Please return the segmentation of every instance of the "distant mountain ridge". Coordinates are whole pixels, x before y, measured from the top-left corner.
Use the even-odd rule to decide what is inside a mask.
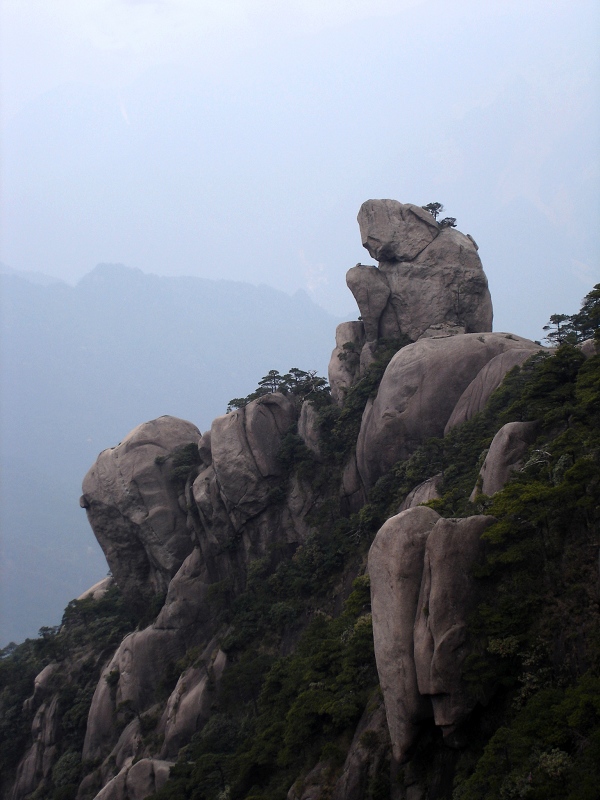
[[[100,264],[73,287],[42,273],[20,273],[4,265],[0,273],[2,388],[2,494],[3,566],[0,640],[2,644],[36,634],[38,627],[58,620],[67,601],[105,574],[105,561],[78,506],[81,479],[98,452],[120,440],[139,420],[169,414],[189,419],[203,430],[215,416],[225,412],[228,401],[242,389],[252,390],[263,373],[273,368],[285,371],[294,366],[325,374],[335,320],[301,291],[292,296],[266,286],[191,277],[160,277],[118,264]]]

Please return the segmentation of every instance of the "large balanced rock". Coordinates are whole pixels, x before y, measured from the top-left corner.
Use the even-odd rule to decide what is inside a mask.
[[[400,458],[407,458],[418,446],[431,437],[442,437],[447,422],[463,392],[484,366],[499,354],[512,349],[538,349],[534,343],[511,334],[486,333],[482,334],[466,334],[439,339],[425,338],[400,350],[390,362],[384,374],[375,401],[365,407],[356,449],[357,465],[363,483],[367,489]]]
[[[416,206],[391,200],[369,200],[362,205],[358,217],[363,244],[379,262],[379,268],[358,265],[347,272],[347,283],[358,303],[368,342],[382,337],[397,338],[403,333],[415,341],[422,336],[445,336],[463,332],[489,332],[492,326],[492,306],[486,277],[473,239],[451,228],[440,227],[431,214]]]
[[[176,486],[171,479],[171,459],[173,451],[187,445],[197,446],[201,433],[192,423],[170,416],[164,416],[138,426],[117,446],[103,451],[84,479],[81,504],[86,510],[89,522],[105,556],[117,584],[127,595],[137,599],[165,593],[170,580],[192,549],[192,542],[186,526],[186,514],[182,511]]]
[[[362,243],[372,257],[379,261],[411,261],[439,235],[440,227],[432,215],[420,207],[412,204],[404,204],[392,199],[375,200],[371,199],[362,204],[357,217],[360,229]]]

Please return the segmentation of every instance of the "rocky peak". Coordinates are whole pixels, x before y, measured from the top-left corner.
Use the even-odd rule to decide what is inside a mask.
[[[358,264],[347,271],[346,282],[358,305],[362,327],[360,332],[346,323],[338,327],[336,342],[329,369],[329,376],[334,398],[339,403],[346,389],[358,380],[372,361],[375,344],[379,339],[399,339],[406,336],[415,341],[421,338],[444,338],[460,334],[492,331],[492,304],[487,281],[474,239],[452,228],[440,225],[429,212],[418,206],[389,199],[376,200],[371,199],[362,204],[358,214],[362,244],[378,262],[378,266]],[[362,337],[360,357],[354,361],[348,360],[348,348],[354,353]]]

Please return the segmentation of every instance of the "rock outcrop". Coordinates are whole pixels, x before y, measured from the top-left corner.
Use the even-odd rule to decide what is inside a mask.
[[[356,448],[358,471],[365,487],[369,489],[399,458],[406,458],[429,437],[443,436],[445,426],[462,394],[486,364],[499,354],[515,349],[533,352],[539,347],[534,343],[511,334],[495,333],[466,334],[440,339],[426,338],[401,349],[391,360],[384,374],[376,398],[365,409]]]
[[[432,716],[431,703],[419,692],[414,655],[414,628],[418,613],[418,603],[424,567],[425,550],[428,537],[441,517],[432,509],[421,507],[410,509],[389,519],[379,531],[370,549],[368,567],[372,590],[372,606],[374,645],[380,684],[384,698],[389,729],[395,758],[399,761],[403,761],[415,740],[420,722]]]
[[[440,473],[423,482],[410,491],[398,509],[398,513],[413,507],[421,505],[440,498],[440,488],[442,480],[442,474]]]
[[[493,392],[499,387],[507,373],[516,366],[520,366],[535,353],[541,351],[542,347],[533,342],[527,342],[527,347],[508,350],[494,357],[484,366],[465,390],[458,401],[445,427],[444,434],[448,433],[452,428],[470,419],[484,408]]]
[[[195,427],[178,419],[176,445],[191,434],[196,435],[199,464],[191,473],[172,511],[192,548],[170,580],[164,604],[154,624],[125,638],[103,670],[91,705],[82,757],[104,763],[100,770],[104,783],[108,776],[119,787],[124,778],[110,776],[109,763],[125,769],[129,759],[157,755],[161,759],[176,757],[178,751],[205,722],[227,660],[214,641],[214,620],[209,599],[212,586],[226,580],[234,593],[244,587],[246,568],[252,559],[264,557],[272,547],[287,541],[292,547],[304,540],[311,529],[305,520],[315,500],[297,478],[282,484],[282,468],[277,456],[282,438],[301,416],[303,434],[312,447],[319,446],[312,411],[296,404],[292,398],[274,392],[251,402],[247,406],[215,420],[209,432],[201,437]],[[144,749],[135,720],[118,735],[114,722],[123,707],[138,717],[151,713],[157,690],[170,664],[181,658],[190,647],[201,647],[200,666],[191,665],[181,676],[165,705],[157,729],[164,743],[156,755]],[[106,458],[105,451],[86,478],[84,488],[89,519],[99,539],[104,536],[107,511],[97,512],[99,492],[91,489],[100,483],[97,476]],[[140,459],[142,476],[149,474],[155,482],[161,479],[167,462],[156,464],[152,450]],[[171,480],[161,483],[166,498],[176,493]],[[126,547],[113,548],[122,561],[131,557]],[[272,503],[272,491],[283,491],[283,503]],[[114,507],[121,507],[121,486],[116,487]],[[165,441],[163,451],[170,460],[172,450]],[[137,529],[130,529],[130,536],[139,536]],[[133,432],[138,440],[143,426]],[[132,572],[122,569],[118,576]],[[119,447],[131,440],[131,434]]]
[[[429,213],[416,206],[391,200],[369,200],[362,205],[358,217],[363,244],[379,262],[379,268],[358,265],[347,272],[347,283],[357,302],[365,328],[367,342],[382,338],[396,338],[405,333],[414,341],[423,336],[445,336],[457,333],[489,332],[492,325],[492,306],[486,278],[473,239],[451,228],[442,228]]]
[[[433,716],[435,723],[449,739],[474,706],[462,678],[461,669],[469,650],[467,621],[477,597],[471,573],[472,567],[483,555],[481,535],[494,520],[490,517],[481,516],[464,519],[444,519],[428,507],[415,507],[407,510],[388,520],[377,534],[369,553],[375,654],[395,760],[400,764],[409,757],[422,722]]]
[[[336,346],[332,353],[328,370],[328,377],[331,389],[332,400],[339,405],[343,403],[345,392],[358,380],[360,373],[360,355],[365,342],[365,328],[361,321],[340,323],[337,327],[335,338]]]
[[[324,796],[335,800],[363,800],[369,790],[369,785],[381,767],[381,762],[385,757],[389,738],[383,704],[379,700],[366,710],[357,727],[340,775],[330,762],[320,761],[305,775],[297,780],[287,793],[287,800],[321,800]]]
[[[126,766],[112,779],[106,785],[96,796],[95,800],[142,800],[160,790],[168,779],[172,763],[159,760],[146,758]]]
[[[440,727],[445,737],[453,733],[475,705],[475,700],[470,696],[462,677],[462,667],[469,650],[467,623],[477,597],[472,571],[474,564],[481,560],[484,552],[481,536],[495,520],[489,516],[476,516],[463,519],[439,519],[428,537],[414,631],[414,653],[419,693],[430,696],[436,725]]]
[[[367,200],[362,204],[357,216],[363,246],[368,250],[369,254],[379,262],[412,261],[440,234],[440,228],[434,217],[422,208],[413,204],[403,204],[391,199],[383,200]]]
[[[39,687],[41,675],[37,677],[38,683],[35,696],[37,700],[41,702],[36,711],[33,721],[31,731],[33,743],[19,765],[14,785],[9,800],[19,800],[31,794],[42,783],[49,777],[56,758],[58,725],[59,720],[58,715],[59,694],[55,693],[42,699],[43,695],[48,693]]]
[[[512,422],[505,425],[496,433],[482,465],[476,485],[470,497],[471,501],[475,501],[479,494],[490,496],[501,490],[504,486],[512,473],[523,466],[526,452],[535,439],[538,424],[534,422]]]
[[[102,452],[84,479],[81,504],[86,510],[88,519],[118,586],[133,599],[141,600],[165,593],[170,581],[193,546],[179,499],[179,494],[169,476],[173,452],[187,445],[197,446],[201,432],[191,423],[167,415],[139,425],[118,445]]]

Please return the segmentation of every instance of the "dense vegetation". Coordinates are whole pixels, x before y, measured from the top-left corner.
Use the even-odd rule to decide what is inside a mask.
[[[29,639],[19,645],[12,644],[0,651],[0,769],[2,796],[15,772],[16,766],[31,738],[33,711],[23,704],[32,694],[34,678],[49,664],[62,662],[61,670],[49,678],[48,693],[59,692],[59,727],[57,734],[59,757],[53,769],[51,783],[45,796],[51,800],[70,800],[75,797],[78,785],[85,772],[81,757],[90,703],[104,663],[126,634],[141,621],[136,619],[118,589],[114,586],[98,601],[91,598],[71,601],[65,611],[61,625],[54,628],[41,628],[38,640]]]
[[[244,592],[233,598],[227,586],[214,585],[211,602],[229,661],[210,720],[182,751],[170,779],[155,800],[283,800],[295,779],[320,761],[326,764],[330,781],[338,774],[362,713],[380,703],[373,652],[366,556],[375,532],[416,485],[435,474],[441,474],[441,499],[430,503],[443,516],[493,515],[498,521],[486,531],[487,561],[476,570],[481,599],[470,622],[473,648],[463,674],[480,703],[462,732],[463,749],[446,749],[438,732],[425,726],[411,768],[433,796],[463,800],[508,800],[512,798],[586,800],[600,798],[600,355],[587,359],[569,338],[551,355],[541,352],[510,372],[483,412],[440,439],[431,439],[377,482],[359,513],[345,515],[340,511],[339,477],[356,440],[364,405],[376,391],[388,361],[406,341],[382,342],[375,361],[363,379],[349,391],[342,409],[329,404],[325,390],[317,393],[323,447],[317,459],[292,429],[283,439],[280,456],[287,477],[297,473],[316,488],[322,500],[312,519],[314,534],[292,554],[282,548],[251,564]],[[2,714],[0,752],[2,767],[11,770],[24,745],[31,719],[18,717],[23,699],[31,692],[32,678],[46,663],[87,644],[94,648],[88,673],[75,675],[62,719],[61,758],[48,799],[73,798],[85,715],[100,663],[136,621],[128,618],[115,590],[103,601],[70,604],[62,627],[1,655]],[[505,422],[521,420],[538,421],[537,438],[523,467],[494,498],[468,499],[493,436]],[[366,791],[365,798],[389,798],[389,746],[379,741],[386,754]],[[597,335],[597,286],[585,300],[578,324]],[[194,467],[183,452],[176,469]],[[190,651],[184,665],[194,664],[199,654]]]

